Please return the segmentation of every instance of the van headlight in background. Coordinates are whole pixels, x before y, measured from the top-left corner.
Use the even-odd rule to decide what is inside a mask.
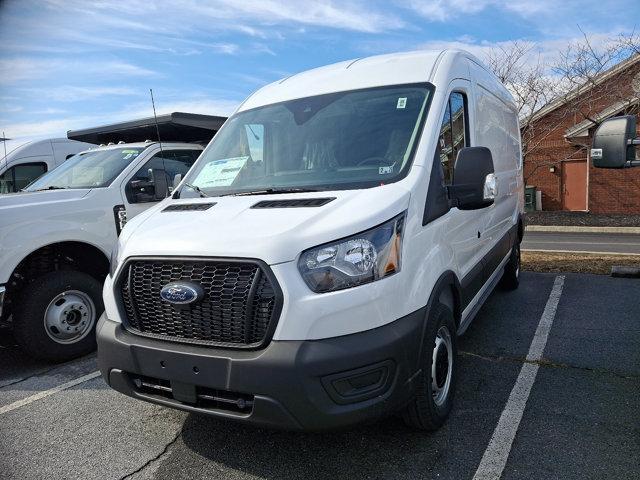
[[[400,271],[403,230],[406,214],[402,213],[391,220],[369,230],[338,241],[329,243],[307,250],[302,253],[298,262],[299,271],[310,289],[317,293],[333,291],[348,288],[378,280]]]

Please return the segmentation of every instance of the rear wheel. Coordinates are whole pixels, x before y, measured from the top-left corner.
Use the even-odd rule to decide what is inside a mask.
[[[505,266],[503,276],[501,280],[501,287],[507,290],[513,290],[518,288],[519,284],[519,279],[521,264],[521,259],[520,244],[516,243],[513,247],[509,261]]]
[[[14,334],[21,347],[35,357],[53,361],[65,361],[91,352],[96,348],[95,333],[96,322],[104,310],[101,293],[102,288],[99,281],[85,273],[69,270],[52,272],[37,279],[26,286],[17,301],[17,306],[13,315]]]
[[[457,339],[454,319],[451,310],[442,304],[437,304],[427,320],[427,329],[424,340],[423,353],[423,367],[419,377],[415,396],[403,412],[403,419],[407,425],[424,430],[436,430],[444,423],[452,408],[456,385],[457,349]]]

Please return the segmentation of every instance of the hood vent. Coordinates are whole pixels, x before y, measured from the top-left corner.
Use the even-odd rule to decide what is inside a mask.
[[[297,199],[269,200],[261,201],[253,205],[251,208],[255,209],[276,208],[290,208],[313,207],[320,207],[336,199],[333,197],[329,197],[327,198],[317,198]]]
[[[217,204],[214,201],[209,203],[187,203],[173,204],[168,206],[162,210],[162,212],[189,211],[202,211],[206,210]]]

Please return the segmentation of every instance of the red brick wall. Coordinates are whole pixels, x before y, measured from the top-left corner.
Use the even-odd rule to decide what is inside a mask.
[[[525,158],[524,175],[526,184],[535,186],[542,191],[542,204],[544,210],[562,210],[562,161],[587,159],[590,139],[586,139],[587,146],[573,145],[564,136],[566,130],[582,121],[588,116],[597,114],[623,97],[632,95],[631,81],[640,71],[640,62],[637,62],[597,87],[568,103],[534,122],[528,136],[523,130],[523,140],[528,140],[530,149]],[[620,170],[597,169],[590,166],[589,171],[588,200],[587,208],[593,213],[615,213],[640,214],[640,167]],[[552,166],[556,169],[552,174],[549,170]]]

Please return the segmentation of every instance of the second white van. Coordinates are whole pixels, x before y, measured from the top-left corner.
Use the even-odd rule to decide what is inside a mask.
[[[452,409],[456,382],[457,342],[495,286],[518,287],[524,201],[519,128],[516,107],[508,91],[475,57],[463,51],[401,53],[353,60],[297,74],[264,87],[247,99],[216,135],[170,199],[136,217],[123,229],[104,288],[105,312],[97,328],[98,364],[110,387],[140,400],[228,419],[290,429],[321,430],[345,426],[399,411],[412,427],[438,429]]]

